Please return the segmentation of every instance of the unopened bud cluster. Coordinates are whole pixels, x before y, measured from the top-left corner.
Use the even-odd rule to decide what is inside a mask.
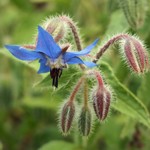
[[[88,136],[91,132],[93,124],[94,119],[94,115],[101,122],[102,122],[107,118],[110,111],[111,104],[112,100],[112,93],[108,85],[105,84],[101,75],[99,71],[95,70],[88,70],[83,77],[81,77],[73,90],[69,99],[65,105],[63,105],[61,113],[60,126],[62,133],[67,134],[68,134],[73,124],[74,123],[72,122],[77,120],[78,128],[79,131],[82,136]],[[92,61],[96,63],[106,50],[112,45],[116,42],[118,42],[120,47],[121,53],[125,61],[130,69],[137,74],[145,73],[149,68],[149,58],[143,43],[137,38],[133,36],[131,36],[127,34],[118,34],[110,39],[100,50],[96,55],[94,60]],[[75,99],[75,97],[78,92],[81,87],[83,90],[83,103],[81,108],[80,109],[80,113],[75,112],[76,107],[77,107],[73,102]],[[87,78],[92,78],[94,75],[94,79],[96,79],[97,83],[92,93],[91,100],[89,100],[88,91],[88,85]],[[68,108],[66,108],[66,104],[70,103],[73,106],[68,106]],[[88,102],[92,100],[92,104]],[[67,109],[68,114],[67,112],[66,114],[66,109]],[[92,113],[94,111],[95,115]],[[70,111],[68,111],[69,108]]]
[[[68,99],[62,106],[60,111],[59,120],[59,125],[61,132],[65,135],[69,134],[75,121],[77,125],[79,133],[83,136],[87,136],[91,133],[94,119],[92,118],[96,117],[101,122],[105,120],[108,116],[110,110],[112,99],[112,93],[109,87],[105,84],[101,75],[99,71],[95,70],[89,70],[83,73],[85,74],[80,78],[75,86],[72,91]],[[94,58],[93,62],[96,63],[107,49],[112,45],[119,42],[121,53],[125,61],[130,69],[137,74],[145,73],[149,68],[149,58],[143,43],[137,38],[128,34],[117,34],[107,41],[100,49],[93,58]],[[57,16],[53,18],[47,19],[43,25],[46,30],[51,34],[52,34],[56,42],[60,44],[61,43],[62,52],[66,52],[71,46],[70,42],[65,43],[62,41],[67,39],[66,36],[71,31],[78,51],[82,49],[81,41],[76,24],[74,23],[72,19],[67,16],[63,15],[61,16]],[[131,27],[137,29],[143,24],[144,18],[143,14],[139,12],[140,4],[143,0],[136,1],[134,0],[130,3],[129,0],[122,0],[121,5]],[[87,82],[88,78],[93,78],[93,75],[97,82],[94,89],[91,94],[93,96],[89,96],[89,87]],[[77,94],[81,94],[80,89],[82,90],[83,97],[80,98],[82,103],[78,104],[75,102]],[[80,64],[81,69],[85,71],[85,67]],[[133,5],[129,5],[126,3],[134,4],[134,9],[132,9]],[[131,10],[135,12],[131,14]],[[144,8],[144,5],[141,6]],[[92,103],[88,102],[92,101]],[[80,110],[78,114],[78,110]]]
[[[101,122],[107,118],[109,113],[112,100],[112,93],[109,87],[105,84],[101,75],[99,71],[95,70],[87,70],[89,71],[84,71],[84,75],[80,78],[75,86],[72,91],[68,99],[62,106],[60,111],[59,120],[59,125],[61,132],[65,135],[69,134],[70,130],[71,130],[74,123],[76,120],[77,126],[79,131],[82,136],[87,136],[91,133],[94,119],[92,118],[96,117]],[[143,43],[137,38],[128,34],[119,34],[114,36],[105,43],[100,49],[93,58],[94,58],[93,62],[96,63],[108,48],[115,43],[119,43],[121,53],[125,61],[128,65],[131,70],[137,74],[145,73],[149,68],[149,58]],[[77,50],[81,51],[82,47],[80,36],[78,32],[78,29],[76,25],[70,17],[64,15],[60,16],[55,16],[57,17],[47,19],[43,25],[43,26],[49,33],[53,35],[55,41],[61,45],[62,52],[66,52],[71,46],[71,43],[70,43],[66,37],[70,31],[71,32],[75,42]],[[139,12],[140,5],[142,0],[137,1],[133,0],[130,4],[134,4],[134,9],[132,9],[132,6],[127,4],[130,0],[123,0],[121,4],[123,9],[127,16],[126,16],[131,27],[137,29],[143,24],[144,18],[143,14]],[[93,91],[92,92],[91,96],[89,96],[89,88],[87,80],[90,78],[93,78],[93,75],[97,82]],[[77,105],[75,102],[77,94],[81,94],[80,89],[82,90],[83,97],[80,98],[82,103]],[[35,46],[25,45],[29,48],[34,49]],[[80,64],[81,70],[85,70],[84,66]],[[135,13],[131,13],[131,9]],[[80,110],[78,114],[78,112],[79,108]],[[66,44],[66,39],[67,39],[67,43]],[[92,103],[88,102],[92,101]]]
[[[101,75],[99,72],[99,71],[92,70],[87,72],[88,75],[86,75],[79,80],[71,94],[71,95],[68,101],[62,106],[60,116],[59,122],[61,131],[64,135],[67,135],[68,134],[70,130],[72,125],[73,125],[73,121],[77,120],[78,128],[79,131],[82,136],[88,136],[91,132],[93,123],[93,119],[94,115],[100,121],[104,121],[107,117],[110,109],[110,105],[112,100],[112,95],[110,90],[104,83]],[[80,113],[78,114],[74,111],[77,110],[76,105],[74,105],[75,96],[78,92],[81,87],[83,88],[83,103],[81,108],[80,109]],[[89,104],[88,87],[87,77],[92,77],[93,79],[93,75],[97,81],[97,83],[96,87],[93,91],[92,93],[92,97],[90,101],[92,101],[92,105],[90,102]],[[93,113],[91,112],[95,112],[95,115]],[[76,119],[74,120],[75,117]]]

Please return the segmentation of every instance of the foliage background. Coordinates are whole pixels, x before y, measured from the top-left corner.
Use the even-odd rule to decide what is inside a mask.
[[[138,35],[146,44],[148,49],[150,46],[150,9],[149,11],[150,2],[147,0],[147,5],[146,18],[143,26],[133,31],[128,23],[122,9],[120,8],[118,0],[46,0],[1,0],[0,3],[0,149],[9,150],[47,150],[51,149],[56,150],[60,149],[65,150],[81,150],[85,149],[102,150],[124,150],[129,149],[134,150],[149,150],[150,146],[150,129],[149,112],[150,108],[150,96],[149,92],[150,86],[150,74],[148,73],[140,78],[129,71],[121,60],[118,54],[118,49],[117,45],[110,48],[108,53],[104,57],[101,64],[101,68],[105,77],[107,82],[112,86],[116,95],[116,101],[113,105],[110,117],[103,123],[96,122],[92,133],[88,140],[82,138],[74,128],[70,135],[66,137],[62,136],[57,127],[57,115],[58,107],[61,103],[69,94],[69,89],[73,84],[73,79],[76,79],[77,77],[72,76],[76,68],[70,68],[64,72],[60,84],[62,88],[54,93],[51,87],[50,81],[44,82],[38,86],[34,86],[45,76],[41,76],[36,73],[37,63],[27,64],[12,58],[4,47],[5,44],[18,44],[33,43],[34,36],[37,31],[37,27],[46,17],[61,14],[69,14],[78,23],[84,42],[88,43],[92,42],[95,38],[100,37],[101,39],[100,45],[104,43],[108,38],[117,33],[126,32]],[[69,80],[68,84],[64,85],[64,83]],[[95,51],[98,49],[99,45]]]

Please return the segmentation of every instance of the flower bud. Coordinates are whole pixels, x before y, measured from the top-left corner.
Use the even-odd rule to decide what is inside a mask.
[[[93,105],[96,115],[99,119],[100,120],[102,121],[107,117],[109,110],[111,99],[111,94],[109,90],[105,87],[104,86],[102,87],[97,88],[97,89],[93,94]]]
[[[53,18],[48,18],[43,24],[44,28],[45,26],[46,31],[50,33],[54,38],[56,42],[58,42],[63,38],[64,38],[65,35],[67,31],[63,21],[60,20],[59,17],[55,17]]]
[[[144,47],[142,43],[138,40],[134,38],[129,38],[131,39],[126,39],[124,45],[124,49],[125,57],[127,61],[127,62],[133,71],[137,73],[143,73],[148,70],[149,67],[148,56]]]
[[[82,134],[80,135],[87,136],[88,136],[91,130],[91,122],[92,124],[91,119],[91,112],[89,108],[87,107],[83,107],[79,116],[78,124],[79,132]]]
[[[65,135],[69,132],[72,125],[73,120],[74,118],[75,110],[75,106],[73,102],[68,101],[67,104],[66,102],[62,109],[60,116],[60,126],[62,133],[66,134]]]

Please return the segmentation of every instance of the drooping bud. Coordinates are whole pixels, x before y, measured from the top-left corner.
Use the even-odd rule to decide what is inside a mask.
[[[57,18],[53,18],[51,19],[47,19],[45,23],[44,22],[46,31],[50,33],[51,34],[55,31],[59,24],[59,20]]]
[[[90,70],[87,73],[90,75],[94,75],[96,77],[97,83],[98,84],[96,89],[93,92],[92,97],[94,110],[96,115],[99,119],[99,120],[103,121],[107,116],[109,111],[111,99],[112,98],[111,93],[111,92],[108,87],[105,86],[102,76],[100,72],[95,70],[94,71]]]
[[[142,73],[146,72],[149,68],[148,55],[142,43],[137,39],[133,37],[129,38],[124,41],[123,47],[125,55],[125,58],[129,66],[133,71],[139,74]]]
[[[67,135],[70,130],[70,128],[71,128],[74,117],[75,111],[75,106],[73,102],[67,101],[69,102],[66,102],[64,106],[62,108],[60,116],[60,126],[61,130],[64,135]]]
[[[99,119],[99,120],[103,121],[107,116],[109,111],[111,99],[111,93],[107,88],[103,86],[104,87],[99,87],[94,91],[92,96],[93,100],[93,105],[96,115]]]
[[[79,132],[80,132],[82,136],[88,136],[90,133],[92,124],[92,120],[91,109],[90,111],[89,107],[83,107],[79,116],[78,122],[78,126]]]
[[[81,50],[82,49],[81,42],[81,37],[80,37],[78,29],[75,22],[68,16],[64,15],[63,15],[59,17],[60,19],[61,20],[66,23],[69,28],[70,28],[74,38],[76,45],[78,50]]]
[[[47,32],[49,32],[53,36],[55,41],[58,42],[62,39],[63,39],[66,33],[67,32],[66,27],[63,21],[62,22],[58,16],[57,16],[53,18],[48,18],[43,24],[43,25]]]

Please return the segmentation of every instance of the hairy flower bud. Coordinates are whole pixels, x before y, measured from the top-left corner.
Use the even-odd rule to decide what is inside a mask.
[[[74,118],[75,110],[75,106],[73,102],[68,101],[63,107],[61,111],[60,118],[60,126],[62,133],[66,134],[65,135],[69,132],[72,125],[73,120]]]
[[[91,122],[92,124],[91,120],[92,118],[90,109],[87,107],[83,107],[79,116],[78,124],[79,132],[82,134],[80,135],[87,136],[88,136],[91,130]]]
[[[103,86],[104,87],[100,87],[96,89],[97,90],[93,92],[93,105],[96,115],[99,119],[100,120],[102,121],[107,117],[109,110],[111,99],[111,94],[109,90],[105,87]]]
[[[126,39],[123,45],[123,47],[125,55],[126,60],[129,66],[134,72],[139,73],[143,73],[148,70],[149,66],[148,58],[148,54],[147,54],[145,49],[142,43],[138,40],[132,37],[133,38]]]
[[[48,32],[53,35],[54,38],[56,42],[58,42],[62,39],[63,39],[67,31],[66,27],[64,23],[65,22],[63,22],[58,18],[60,17],[55,16],[57,17],[52,18],[48,18],[43,24],[43,25],[47,32]]]

